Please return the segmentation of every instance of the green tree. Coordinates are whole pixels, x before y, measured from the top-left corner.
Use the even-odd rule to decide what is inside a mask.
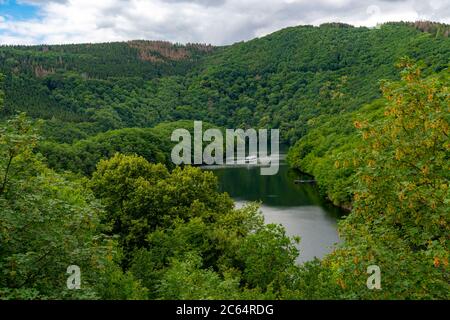
[[[449,298],[448,240],[450,203],[449,182],[450,163],[449,124],[449,72],[425,78],[421,77],[421,68],[406,58],[399,64],[403,68],[401,82],[383,82],[382,89],[387,101],[384,118],[373,124],[356,122],[355,126],[361,129],[366,143],[359,154],[364,163],[357,171],[353,211],[340,225],[341,234],[345,240],[343,246],[325,259],[324,265],[333,271],[333,283],[342,289],[341,297],[354,298],[379,298],[412,299]],[[382,290],[368,290],[365,286],[367,265],[379,265],[382,273]]]
[[[171,265],[165,273],[158,287],[159,294],[162,299],[181,299],[185,300],[200,299],[236,299],[240,297],[239,278],[227,273],[223,280],[215,271],[201,268],[202,262],[201,257],[191,253],[186,255],[182,261],[174,259],[171,263]]]
[[[4,75],[0,73],[0,111],[2,110],[4,102],[4,92],[3,88],[4,80]]]
[[[264,289],[275,282],[280,282],[274,284],[276,285],[285,280],[287,276],[295,264],[295,260],[298,255],[298,251],[293,242],[290,238],[286,236],[284,228],[279,225],[270,224],[261,228],[253,234],[249,234],[242,242],[238,255],[244,264],[244,268],[243,276],[247,283],[252,287],[258,287]]]
[[[128,156],[117,154],[112,159],[100,161],[91,181],[91,185],[97,197],[101,199],[105,205],[108,212],[108,220],[114,223],[113,232],[120,234],[122,243],[126,249],[125,251],[130,255],[134,248],[139,248],[145,245],[147,234],[158,227],[165,228],[172,226],[174,222],[180,219],[185,222],[194,217],[203,217],[214,220],[214,216],[226,212],[232,208],[232,200],[226,195],[217,192],[217,180],[211,172],[202,172],[199,168],[187,167],[174,169],[171,173],[161,164],[152,164],[140,156]]]
[[[103,209],[90,191],[86,189],[83,182],[59,175],[46,167],[41,158],[31,153],[37,139],[35,129],[23,113],[6,122],[0,133],[0,171],[2,178],[2,185],[0,199],[0,299],[69,299],[101,298],[103,294],[97,287],[111,276],[106,270],[114,265],[113,261],[117,251],[115,243],[103,234],[105,227],[101,225],[100,218],[104,214]],[[75,264],[81,268],[81,290],[66,289],[67,267]],[[125,292],[116,297],[113,292],[103,297],[128,298]],[[122,282],[130,283],[131,279],[127,278]],[[140,283],[134,280],[136,287]]]
[[[36,129],[26,117],[24,113],[23,113],[9,120],[7,120],[5,126],[0,127],[0,196],[5,192],[8,185],[8,181],[12,176],[19,175],[22,171],[27,170],[25,161],[30,160],[34,157],[32,151],[36,145],[38,138],[36,133]]]

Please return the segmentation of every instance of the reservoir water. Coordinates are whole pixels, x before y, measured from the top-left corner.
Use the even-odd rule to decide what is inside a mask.
[[[320,196],[316,186],[312,184],[295,184],[295,180],[303,178],[295,171],[289,168],[285,160],[285,154],[280,154],[280,169],[276,175],[264,176],[260,174],[260,169],[257,165],[215,166],[204,167],[205,170],[212,170],[218,178],[221,191],[229,193],[239,207],[250,201],[262,201],[261,210],[265,218],[266,223],[276,223],[284,226],[288,235],[301,237],[301,241],[298,247],[300,253],[296,262],[300,263],[311,260],[315,257],[320,258],[331,251],[333,247],[339,240],[337,229],[337,220],[343,215],[343,211],[329,204]]]

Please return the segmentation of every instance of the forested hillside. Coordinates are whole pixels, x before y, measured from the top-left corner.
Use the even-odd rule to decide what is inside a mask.
[[[218,48],[202,45],[174,45],[164,42],[135,41],[122,43],[19,47],[0,46],[0,150],[0,299],[449,299],[449,222],[450,202],[449,83],[450,41],[446,24],[424,23],[389,23],[373,29],[336,24],[287,28],[262,38]],[[219,191],[215,174],[191,166],[177,167],[170,162],[171,132],[178,127],[193,129],[193,120],[209,121],[203,127],[279,128],[284,141],[290,145],[289,162],[295,168],[314,175],[323,194],[336,204],[352,209],[338,224],[342,242],[325,259],[296,264],[298,238],[289,237],[281,225],[265,224],[257,203],[237,209],[229,195]],[[81,290],[66,290],[66,267],[76,262],[84,272]],[[367,266],[376,264],[383,270],[383,290],[367,290]]]
[[[447,67],[450,44],[445,34],[423,32],[407,24],[384,24],[379,29],[357,28],[343,24],[326,24],[319,27],[305,26],[288,28],[262,38],[217,49],[203,45],[171,46],[166,43],[136,41],[124,43],[26,47],[0,47],[0,71],[6,75],[5,88],[7,100],[3,115],[11,115],[17,110],[25,111],[32,117],[45,119],[44,134],[46,138],[60,142],[71,142],[104,131],[129,127],[149,127],[163,121],[186,119],[206,120],[220,126],[241,127],[279,127],[284,140],[292,144],[307,131],[307,121],[323,114],[335,114],[354,110],[380,96],[378,80],[396,78],[395,63],[404,55],[426,63],[425,73],[437,72]]]
[[[206,55],[215,50],[212,46],[198,44],[178,45],[163,42],[141,41],[132,41],[125,43],[115,43],[50,46],[0,46],[0,71],[6,75],[5,82],[6,102],[1,114],[5,117],[19,111],[24,111],[32,117],[46,119],[46,137],[63,142],[70,142],[103,131],[134,126],[144,127],[153,125],[169,118],[173,108],[166,110],[165,105],[171,105],[178,93],[176,77],[159,86],[159,95],[155,96],[153,88],[159,83],[156,79],[166,76],[184,75]]]
[[[429,73],[440,71],[447,66],[450,49],[450,42],[448,38],[430,35],[408,26],[393,24],[382,25],[379,29],[356,28],[340,24],[327,24],[320,27],[309,26],[288,28],[262,38],[238,44],[209,57],[207,65],[200,73],[189,79],[187,95],[188,106],[202,105],[204,108],[194,108],[195,117],[204,117],[221,125],[236,126],[269,127],[279,128],[285,141],[293,143],[307,131],[307,121],[323,114],[336,114],[354,110],[380,96],[379,87],[379,79],[394,79],[398,76],[394,65],[401,57],[406,55],[414,59],[424,61]]]

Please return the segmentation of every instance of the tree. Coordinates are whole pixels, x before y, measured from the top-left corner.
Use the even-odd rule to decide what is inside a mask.
[[[201,269],[202,260],[199,256],[191,253],[186,255],[183,260],[173,260],[170,267],[165,273],[158,287],[159,294],[162,299],[186,299],[190,300],[197,299],[237,299],[240,297],[239,278],[233,277],[233,275],[227,273],[223,280],[214,270]]]
[[[100,161],[91,181],[91,186],[96,196],[102,200],[108,212],[107,220],[114,224],[113,232],[121,235],[121,242],[125,249],[126,254],[130,254],[135,248],[145,247],[147,234],[158,228],[169,228],[179,219],[186,222],[195,217],[201,217],[212,220],[231,209],[233,204],[231,199],[226,195],[217,192],[217,180],[211,172],[203,172],[198,168],[188,167],[175,169],[170,173],[163,164],[152,164],[140,156],[127,156],[117,153],[112,159]]]
[[[90,191],[86,189],[83,182],[75,179],[58,175],[43,164],[41,157],[34,155],[32,150],[37,138],[34,128],[23,113],[6,122],[0,133],[0,172],[3,179],[0,200],[0,299],[81,299],[102,297],[104,292],[99,289],[100,284],[112,276],[108,272],[109,268],[113,268],[117,250],[115,242],[104,235],[105,228],[100,222],[100,217],[104,214],[103,209]],[[81,290],[68,290],[66,286],[67,268],[71,265],[77,265],[81,272]],[[115,275],[120,279],[119,283],[129,283],[134,281],[134,286],[139,288],[139,282],[129,277],[121,276],[116,267]],[[111,291],[105,298],[128,298],[125,292],[118,297]]]
[[[244,263],[244,268],[243,276],[247,283],[252,287],[258,287],[265,290],[270,285],[279,285],[287,278],[285,278],[294,268],[295,260],[298,255],[298,251],[294,244],[295,242],[285,235],[285,231],[283,227],[279,225],[270,224],[262,227],[254,233],[249,235],[244,239],[238,252],[238,256]],[[297,243],[301,240],[295,239]]]
[[[293,239],[286,237],[284,227],[273,225],[265,225],[257,204],[251,204],[241,209],[234,209],[232,199],[226,194],[219,193],[217,189],[217,178],[210,172],[204,172],[198,168],[187,166],[183,168],[177,167],[170,173],[162,164],[152,164],[141,157],[116,154],[112,159],[100,161],[90,183],[95,194],[102,200],[108,210],[107,221],[114,221],[113,233],[118,234],[125,254],[122,265],[138,278],[149,291],[149,298],[214,298],[236,296],[245,288],[249,289],[244,295],[253,296],[268,292],[270,285],[281,287],[288,282],[289,273],[294,266],[297,253]]]
[[[427,299],[434,298],[449,299],[449,273],[448,266],[450,194],[449,189],[450,156],[449,131],[449,79],[448,72],[425,78],[421,77],[421,67],[405,58],[399,65],[403,68],[401,82],[384,82],[382,86],[383,93],[387,101],[384,116],[380,121],[371,124],[356,122],[355,126],[361,129],[366,143],[359,153],[363,164],[357,171],[353,211],[340,225],[340,230],[345,241],[342,247],[325,259],[324,266],[333,270],[335,284],[342,289],[342,297]],[[368,265],[377,265],[381,268],[382,280],[382,290],[368,290],[365,285],[366,269]]]
[[[33,158],[32,150],[36,145],[38,137],[36,133],[36,128],[32,126],[31,122],[27,119],[25,114],[22,113],[12,119],[6,121],[6,125],[0,128],[0,196],[5,192],[8,184],[8,181],[12,175],[18,174],[22,170],[26,170],[25,164],[27,160],[29,160]]]
[[[2,110],[4,102],[4,92],[3,88],[4,80],[4,75],[0,73],[0,111]]]

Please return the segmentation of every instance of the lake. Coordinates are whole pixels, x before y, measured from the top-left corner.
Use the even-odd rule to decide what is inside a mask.
[[[332,250],[333,245],[340,241],[337,231],[337,220],[344,214],[342,210],[331,205],[321,197],[315,185],[311,184],[294,184],[295,179],[311,179],[311,177],[302,177],[288,166],[285,159],[285,154],[280,154],[280,166],[278,174],[270,176],[260,175],[260,168],[255,165],[239,165],[205,166],[204,169],[213,171],[218,178],[221,191],[229,193],[239,207],[250,201],[262,201],[261,210],[265,218],[266,223],[276,223],[284,226],[288,235],[301,237],[301,241],[298,247],[300,254],[296,262],[300,263],[311,260],[315,257],[321,258]]]

